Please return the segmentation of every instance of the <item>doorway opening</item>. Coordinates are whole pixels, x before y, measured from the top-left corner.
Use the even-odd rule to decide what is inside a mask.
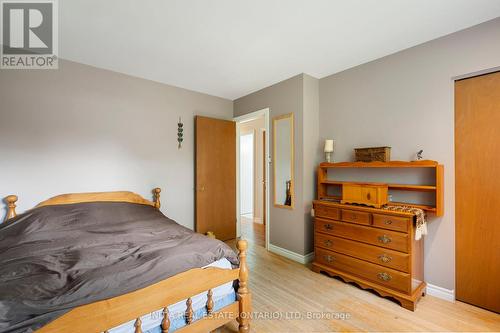
[[[269,175],[268,166],[268,118],[268,109],[264,109],[241,117],[235,118],[237,130],[237,235],[251,242],[256,246],[267,247],[268,232],[269,226],[268,199],[269,197],[267,184]]]

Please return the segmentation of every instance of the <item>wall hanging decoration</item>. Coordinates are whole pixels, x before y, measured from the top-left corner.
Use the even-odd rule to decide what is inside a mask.
[[[178,144],[178,149],[181,149],[183,140],[183,124],[181,118],[182,117],[179,117],[178,128],[178,134],[177,132],[178,138],[177,137]]]

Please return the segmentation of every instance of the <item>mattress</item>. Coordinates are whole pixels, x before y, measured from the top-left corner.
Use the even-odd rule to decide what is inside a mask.
[[[236,301],[236,294],[232,281],[212,289],[213,292],[214,312]],[[186,309],[186,299],[168,306],[169,318],[171,323],[169,332],[173,332],[186,325],[184,314]],[[161,333],[161,324],[163,317],[163,309],[159,309],[141,317],[142,325],[142,329],[144,333]],[[206,291],[191,298],[193,311],[193,322],[206,315],[207,292]],[[134,327],[135,319],[114,328],[108,330],[109,333],[132,333],[136,330]],[[231,264],[225,257],[204,267],[215,267],[225,269],[232,269]]]

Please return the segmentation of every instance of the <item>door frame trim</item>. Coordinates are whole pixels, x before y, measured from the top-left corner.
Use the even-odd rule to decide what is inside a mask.
[[[473,72],[452,77],[453,84],[457,81],[458,81],[475,77],[494,73],[500,71],[500,66],[497,67],[489,68]]]
[[[236,164],[237,168],[236,177],[236,222],[237,220],[236,231],[237,237],[241,237],[240,201],[240,167],[239,163],[240,153],[240,127],[241,123],[255,119],[264,116],[265,124],[265,133],[266,141],[265,146],[267,161],[265,174],[266,172],[266,207],[265,216],[266,220],[265,231],[265,248],[269,249],[269,239],[271,219],[270,218],[269,195],[270,157],[269,130],[270,108],[265,108],[260,110],[248,113],[237,117],[233,117],[233,119],[236,123]]]

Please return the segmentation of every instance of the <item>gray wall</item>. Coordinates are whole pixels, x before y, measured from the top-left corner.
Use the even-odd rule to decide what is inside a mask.
[[[194,115],[198,114],[228,119],[232,118],[233,102],[227,100],[84,65],[61,60],[59,70],[26,71],[22,70],[0,70],[0,157],[0,198],[12,193],[19,195],[18,212],[31,208],[39,202],[51,196],[63,193],[74,192],[120,190],[131,190],[151,199],[151,189],[157,186],[162,188],[162,209],[167,215],[188,227],[193,227],[194,147]],[[177,122],[180,115],[185,123],[185,140],[182,150],[177,149]],[[0,221],[6,212],[0,209]]]
[[[455,264],[454,249],[454,115],[454,77],[500,66],[500,18],[480,25],[406,50],[325,78],[320,80],[320,138],[332,138],[336,140],[334,159],[338,161],[352,160],[354,147],[363,147],[387,145],[392,146],[392,160],[411,160],[418,149],[423,149],[425,158],[437,160],[445,165],[445,217],[430,219],[429,234],[425,239],[425,273],[427,282],[449,289],[454,289]]]
[[[273,189],[272,164],[271,168],[271,176],[269,180],[270,192],[270,243],[301,255],[307,254],[312,251],[312,224],[310,215],[311,203],[314,197],[314,171],[317,164],[317,155],[319,116],[318,94],[319,90],[319,80],[304,74],[301,74],[238,99],[234,101],[234,116],[239,116],[266,108],[270,108],[270,120],[277,116],[289,113],[294,113],[294,149],[295,206],[293,210],[273,207]],[[274,153],[271,141],[271,159],[273,160]],[[270,135],[272,141],[273,134],[271,125]]]
[[[301,201],[303,189],[302,180],[302,125],[303,101],[303,75],[301,74],[281,82],[238,99],[234,101],[234,115],[235,117],[267,108],[270,108],[270,121],[277,116],[290,113],[294,113],[294,131],[295,159],[294,163],[295,181],[295,203],[296,207],[292,210],[281,208],[273,207],[273,165],[271,165],[269,182],[270,190],[269,206],[270,208],[270,243],[274,245],[300,254],[304,254],[304,221],[302,211],[299,207]],[[271,141],[270,150],[271,161],[274,155],[272,144],[273,131],[271,122],[269,137]]]
[[[319,112],[319,80],[308,75],[304,75],[303,84],[303,92],[304,96],[303,101],[303,158],[303,199],[302,207],[305,221],[304,228],[305,253],[313,252],[313,221],[310,213],[312,208],[312,202],[316,197],[316,169],[318,165],[322,160],[322,146],[319,140],[319,127],[320,123]]]

